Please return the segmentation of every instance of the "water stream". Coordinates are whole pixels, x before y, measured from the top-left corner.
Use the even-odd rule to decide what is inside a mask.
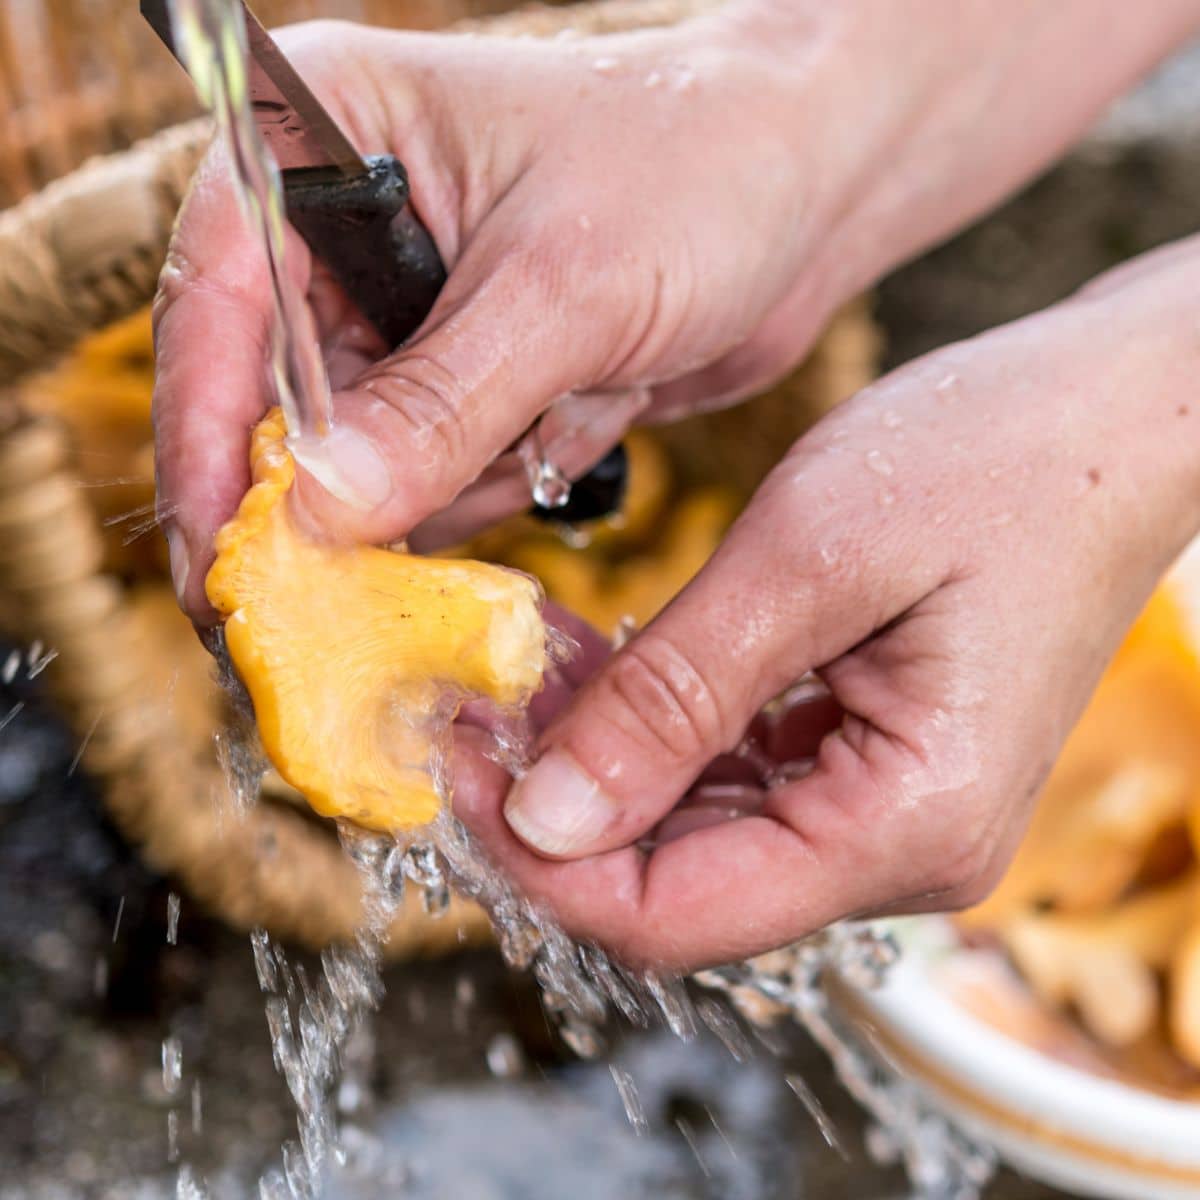
[[[882,1152],[904,1160],[921,1195],[939,1200],[971,1200],[991,1171],[991,1160],[928,1109],[914,1088],[884,1068],[832,1005],[824,983],[831,971],[854,986],[875,986],[896,954],[888,936],[867,925],[841,925],[757,961],[704,972],[689,982],[666,974],[628,970],[596,946],[576,943],[542,910],[517,893],[488,863],[469,833],[447,810],[408,842],[344,827],[340,834],[364,881],[366,918],[354,944],[325,951],[320,978],[309,978],[263,930],[253,934],[252,945],[277,1067],[292,1094],[297,1114],[297,1138],[283,1146],[282,1161],[260,1180],[260,1200],[311,1200],[321,1194],[329,1168],[347,1153],[338,1126],[338,1084],[354,1041],[367,1037],[369,1016],[382,997],[382,943],[408,889],[417,889],[431,915],[446,911],[451,886],[489,912],[504,960],[536,978],[545,1010],[571,1049],[586,1059],[605,1053],[607,1028],[618,1017],[639,1027],[662,1021],[680,1038],[691,1039],[706,1024],[738,1060],[748,1053],[747,1027],[769,1045],[769,1028],[782,1012],[803,1026],[831,1056],[842,1082],[872,1114],[883,1132],[874,1141]],[[270,374],[292,438],[320,438],[332,428],[330,393],[311,311],[286,271],[284,202],[279,176],[256,131],[246,86],[245,37],[239,8],[226,0],[173,0],[176,40],[203,100],[213,111],[242,211],[262,248],[274,294]],[[248,713],[238,729],[222,733],[217,747],[238,807],[253,803],[263,766]],[[546,459],[535,430],[522,451],[535,501],[551,508],[566,501],[566,481]],[[512,771],[523,768],[526,739],[511,721],[500,729],[495,755]],[[632,1080],[614,1070],[613,1079],[634,1127],[644,1118]],[[801,1079],[790,1084],[832,1145],[837,1137]],[[190,1198],[204,1195],[192,1171],[183,1163],[177,1193]],[[177,1068],[174,1050],[164,1045],[164,1074]]]
[[[259,135],[248,91],[246,34],[240,6],[229,0],[170,0],[175,42],[202,101],[215,118],[218,142],[227,157],[232,187],[246,222],[259,241],[270,280],[273,304],[269,362],[272,386],[292,437],[325,435],[332,426],[331,394],[312,312],[303,293],[287,278],[285,252],[286,221],[284,195],[278,169]]]

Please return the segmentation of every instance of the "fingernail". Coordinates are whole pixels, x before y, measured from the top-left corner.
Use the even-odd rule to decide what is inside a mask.
[[[536,851],[553,856],[567,856],[586,851],[612,826],[617,814],[617,805],[569,755],[561,751],[550,751],[529,774],[515,785],[505,805],[505,818],[520,839]]]
[[[353,428],[336,427],[323,437],[305,436],[288,444],[296,462],[337,500],[360,511],[370,511],[384,502],[392,493],[392,476],[387,464],[366,436]]]
[[[182,604],[190,572],[190,558],[187,546],[181,531],[173,525],[166,532],[168,545],[170,570],[174,589],[178,601]]]

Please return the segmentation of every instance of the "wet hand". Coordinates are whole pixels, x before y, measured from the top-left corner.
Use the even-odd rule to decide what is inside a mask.
[[[363,153],[395,152],[410,170],[415,208],[431,231],[451,275],[435,309],[407,348],[390,355],[295,236],[290,239],[290,277],[310,295],[332,380],[338,433],[325,451],[320,487],[301,470],[298,491],[309,518],[331,535],[383,543],[409,534],[419,550],[528,504],[528,487],[509,447],[543,413],[549,454],[568,475],[581,474],[616,442],[629,423],[729,402],[763,387],[800,359],[831,311],[889,266],[962,222],[1053,156],[1107,99],[1196,23],[1198,0],[1166,0],[1146,12],[1116,0],[1073,0],[946,6],[937,0],[884,4],[743,0],[678,28],[594,39],[516,40],[401,34],[326,22],[285,29],[279,40],[306,80]],[[155,403],[159,497],[182,605],[201,624],[215,619],[202,591],[214,534],[246,490],[248,431],[272,401],[266,382],[270,297],[261,254],[246,232],[218,154],[203,165],[178,224],[155,311],[159,372]]]
[[[977,901],[995,884],[1017,845],[1036,793],[1104,665],[1165,567],[1200,524],[1200,407],[1193,388],[1199,359],[1191,298],[1200,279],[1200,239],[1134,262],[1055,309],[913,363],[855,397],[800,441],[770,476],[706,569],[644,632],[611,658],[592,638],[578,664],[541,699],[540,760],[511,790],[504,772],[464,752],[455,807],[506,871],[553,908],[573,933],[601,941],[629,959],[687,967],[735,959],[785,943],[844,915],[954,908]],[[820,681],[766,708],[810,672]]]
[[[418,548],[529,504],[529,487],[510,445],[549,408],[543,439],[560,468],[575,476],[597,461],[648,408],[689,404],[676,383],[656,402],[655,384],[707,369],[706,397],[735,397],[775,376],[798,354],[829,310],[802,273],[806,249],[834,197],[788,145],[799,74],[719,18],[670,30],[599,39],[536,41],[391,34],[362,27],[320,24],[282,31],[280,42],[317,93],[365,152],[394,151],[409,168],[417,207],[450,270],[449,281],[425,325],[402,353],[390,356],[297,237],[289,238],[290,271],[312,302],[334,386],[337,433],[326,448],[320,486],[301,471],[300,495],[309,520],[336,536],[381,543],[403,536],[434,513],[439,521],[412,538]],[[214,534],[245,491],[247,430],[270,403],[264,369],[270,309],[261,255],[242,225],[219,153],[202,166],[174,239],[155,312],[159,368],[155,410],[160,491],[182,604],[201,623],[213,619],[202,592]],[[769,253],[746,254],[744,230],[769,247]],[[777,344],[780,322],[790,327],[787,346]]]

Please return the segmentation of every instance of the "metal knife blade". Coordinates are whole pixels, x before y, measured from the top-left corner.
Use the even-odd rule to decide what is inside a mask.
[[[368,168],[346,136],[310,90],[244,1],[237,0],[243,10],[249,50],[249,91],[259,132],[282,171],[303,171],[307,174],[329,173],[347,178],[363,175]],[[169,0],[140,0],[141,13],[178,60],[170,21]]]

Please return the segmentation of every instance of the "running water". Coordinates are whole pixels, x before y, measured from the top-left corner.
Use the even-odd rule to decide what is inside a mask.
[[[261,929],[251,936],[255,963],[265,1000],[275,1062],[296,1103],[298,1138],[283,1147],[282,1163],[260,1179],[260,1200],[315,1200],[332,1163],[344,1161],[350,1140],[338,1131],[338,1083],[354,1040],[367,1040],[366,1023],[382,997],[382,944],[409,888],[417,888],[428,912],[437,916],[448,908],[451,887],[480,904],[492,918],[505,962],[531,972],[541,989],[543,1005],[567,1044],[583,1058],[603,1054],[610,1020],[618,1015],[639,1027],[661,1019],[681,1038],[691,1039],[703,1022],[741,1059],[749,1046],[734,1011],[766,1040],[770,1025],[785,1013],[805,1028],[829,1054],[843,1083],[874,1117],[881,1131],[872,1139],[880,1153],[904,1160],[921,1195],[939,1200],[972,1200],[991,1171],[991,1160],[927,1108],[914,1088],[883,1067],[831,1004],[825,981],[833,974],[855,986],[875,986],[896,954],[892,941],[869,926],[845,924],[750,963],[703,972],[692,982],[709,993],[697,1006],[684,980],[670,975],[626,969],[597,947],[575,942],[541,909],[518,894],[487,860],[449,808],[408,842],[343,826],[342,841],[364,878],[365,920],[354,944],[325,951],[320,979],[309,979]],[[176,41],[202,99],[213,112],[242,210],[264,253],[274,294],[270,373],[292,442],[322,438],[332,427],[331,398],[313,318],[303,295],[290,283],[284,259],[285,208],[279,175],[257,132],[247,90],[245,32],[239,8],[228,0],[172,0]],[[264,764],[246,708],[238,726],[222,735],[217,749],[238,808],[254,802]],[[535,502],[551,509],[566,504],[571,485],[547,456],[535,428],[520,447]],[[500,727],[494,757],[516,775],[524,769],[529,739],[520,722],[508,718]],[[642,1111],[631,1080],[616,1072],[613,1079],[635,1127]],[[792,1085],[829,1141],[835,1136],[812,1094],[797,1081]],[[202,1187],[185,1165],[179,1175],[178,1195],[200,1198]],[[164,1075],[175,1070],[175,1051],[164,1043]],[[241,690],[225,659],[225,682],[236,696]],[[447,799],[450,783],[434,763],[440,793]]]
[[[992,1154],[964,1137],[926,1102],[917,1087],[887,1065],[887,1057],[834,1003],[829,981],[858,990],[878,987],[898,954],[891,935],[868,923],[844,923],[756,960],[701,972],[688,980],[657,972],[627,969],[596,946],[574,942],[545,911],[518,893],[489,863],[470,833],[447,809],[407,840],[341,826],[342,843],[363,876],[366,918],[354,945],[325,951],[321,978],[311,981],[261,929],[252,936],[256,968],[264,994],[276,1065],[296,1102],[299,1138],[284,1148],[283,1164],[262,1179],[261,1200],[314,1200],[332,1163],[344,1163],[347,1149],[337,1122],[339,1081],[348,1043],[363,1030],[383,995],[381,945],[409,890],[417,889],[428,912],[445,912],[451,888],[484,907],[493,922],[502,956],[511,967],[531,972],[539,987],[544,1009],[567,1045],[583,1059],[605,1054],[616,1017],[640,1028],[662,1021],[680,1038],[690,1041],[704,1024],[739,1062],[754,1053],[742,1021],[771,1049],[770,1031],[783,1015],[800,1025],[828,1054],[842,1083],[876,1122],[867,1148],[883,1162],[902,1161],[920,1197],[930,1200],[975,1200],[995,1168]],[[829,1144],[841,1153],[836,1131],[812,1091],[793,1075],[786,1080]],[[641,1106],[631,1080],[614,1073],[614,1081],[633,1127],[641,1125]],[[511,720],[497,759],[519,772],[524,766]]]
[[[269,363],[273,387],[291,437],[322,437],[333,425],[331,394],[313,317],[304,295],[287,279],[285,257],[286,213],[279,170],[264,146],[256,125],[248,90],[246,33],[240,6],[229,0],[171,0],[172,26],[176,44],[201,100],[214,115],[219,142],[228,157],[233,187],[245,219],[262,248],[272,286],[273,308]]]

